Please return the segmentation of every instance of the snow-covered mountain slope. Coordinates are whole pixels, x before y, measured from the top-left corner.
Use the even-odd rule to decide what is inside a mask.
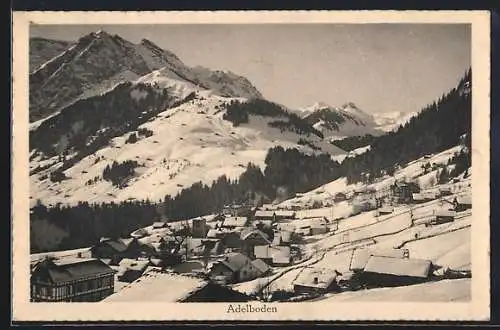
[[[335,107],[323,102],[317,102],[312,105],[296,110],[299,115],[304,118],[316,128],[332,139],[337,139],[352,136],[361,136],[367,134],[376,135],[380,135],[398,128],[400,125],[404,125],[410,118],[417,115],[417,113],[391,112],[369,114],[358,107],[354,103],[349,102],[340,107]]]
[[[378,129],[374,118],[359,108],[351,102],[346,104],[341,107],[334,107],[322,102],[318,102],[310,106],[301,109],[303,118],[315,128],[322,132],[326,137],[333,138],[364,135],[368,134],[375,135],[379,135],[384,133]]]
[[[465,147],[459,145],[436,154],[423,157],[410,162],[404,167],[397,170],[393,176],[385,176],[365,188],[372,188],[378,191],[388,189],[397,180],[410,181],[417,180],[422,188],[426,189],[437,182],[437,171],[432,171],[426,174],[422,166],[424,163],[446,165],[446,163]],[[347,178],[340,178],[332,182],[327,183],[315,189],[303,194],[299,194],[295,197],[282,202],[279,206],[287,208],[294,206],[303,208],[314,204],[314,202],[320,202],[325,204],[329,204],[336,193],[344,193],[348,195],[352,194],[354,191],[363,187],[363,183],[347,184]],[[337,155],[332,157],[339,162],[348,155]],[[359,148],[363,150],[368,148]]]
[[[387,113],[378,113],[373,115],[376,124],[377,129],[387,132],[392,131],[396,129],[401,125],[405,124],[413,117],[418,114],[413,112],[411,113],[397,112],[389,112]]]
[[[171,77],[189,82],[204,89],[210,89],[223,96],[262,98],[261,94],[246,78],[238,76],[233,73],[188,67],[174,54],[161,48],[145,38],[138,44],[134,44],[116,35],[111,35],[103,31],[87,34],[65,51],[47,62],[30,74],[30,121],[36,121],[58,111],[79,99],[88,97],[101,93],[107,88],[117,83],[125,81],[132,81],[153,71],[164,68],[171,72]]]
[[[61,203],[73,204],[83,200],[90,202],[105,201],[120,201],[132,198],[141,199],[160,200],[167,194],[174,195],[182,189],[198,181],[209,184],[223,174],[235,179],[245,170],[248,161],[263,167],[267,150],[278,145],[285,147],[294,147],[306,153],[329,152],[332,156],[344,152],[316,135],[299,134],[291,130],[281,131],[268,123],[277,118],[250,115],[249,122],[234,127],[230,121],[223,119],[225,104],[235,98],[226,98],[200,90],[190,100],[158,113],[136,129],[152,130],[152,137],[139,137],[136,143],[126,143],[132,130],[114,138],[105,146],[96,152],[85,157],[63,172],[68,178],[58,183],[51,182],[48,175],[61,165],[57,156],[42,160],[39,154],[34,156],[31,163],[31,169],[53,163],[54,164],[30,176],[32,203],[39,199],[48,204]],[[127,160],[139,162],[136,173],[128,182],[126,186],[119,188],[102,179],[104,168],[114,161],[123,162]],[[158,88],[165,87],[174,88],[179,96],[189,94],[195,87],[187,83],[183,85],[173,84],[174,79],[166,77],[158,71],[141,79],[141,85],[147,81]],[[299,140],[305,140],[316,146],[319,150],[313,149],[309,146],[298,144]],[[136,97],[141,97],[140,93],[136,91]],[[245,101],[241,98],[236,100]]]
[[[50,60],[64,51],[72,44],[70,42],[58,40],[54,40],[38,37],[31,37],[29,40],[29,72],[32,72],[39,68],[41,65]]]

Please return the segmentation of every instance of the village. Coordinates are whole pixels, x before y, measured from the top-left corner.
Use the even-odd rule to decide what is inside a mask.
[[[31,255],[31,301],[148,301],[179,302],[314,301],[342,297],[353,292],[367,292],[381,288],[456,283],[462,288],[471,277],[470,262],[471,191],[470,176],[463,175],[443,184],[421,181],[430,175],[427,170],[419,172],[412,169],[413,177],[408,180],[403,177],[389,178],[370,185],[349,186],[341,180],[318,189],[275,204],[253,205],[228,205],[219,213],[177,222],[156,222],[149,226],[135,230],[128,237],[102,238],[91,247],[77,250]]]

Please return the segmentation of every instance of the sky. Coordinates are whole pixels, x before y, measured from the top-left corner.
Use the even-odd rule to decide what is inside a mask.
[[[109,33],[116,34],[136,44],[143,38],[149,39],[158,45],[173,52],[188,66],[199,65],[213,69],[228,70],[248,78],[267,99],[295,109],[321,101],[337,107],[351,101],[368,113],[409,112],[418,111],[455,86],[471,64],[471,33],[469,25],[459,24],[209,24],[202,25],[188,24],[154,25],[31,25],[30,35],[62,40],[75,40],[88,33],[101,29]]]

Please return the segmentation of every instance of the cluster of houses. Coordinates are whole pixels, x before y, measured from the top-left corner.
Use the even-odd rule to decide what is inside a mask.
[[[127,237],[115,238],[103,237],[92,247],[61,258],[38,258],[31,262],[31,301],[100,301],[111,295],[108,299],[127,300],[136,293],[130,290],[113,294],[117,282],[130,283],[146,276],[149,280],[163,282],[168,280],[192,282],[194,286],[187,291],[191,295],[181,294],[158,298],[163,301],[218,301],[217,292],[224,292],[225,301],[249,301],[249,297],[233,292],[226,285],[250,280],[272,274],[276,267],[284,267],[292,265],[303,258],[296,244],[298,237],[325,234],[338,229],[338,223],[323,217],[313,217],[306,219],[296,219],[295,211],[278,209],[273,205],[267,204],[255,210],[242,205],[224,207],[223,213],[212,216],[176,222],[156,222],[147,227],[137,229]],[[409,284],[427,280],[431,276],[433,267],[430,261],[409,258],[408,251],[403,249],[382,250],[353,249],[349,274],[342,274],[335,270],[304,268],[294,282],[295,293],[322,293],[341,289],[346,283],[352,289],[356,282],[363,287]],[[395,183],[391,188],[392,197],[401,202],[419,203],[442,198],[449,207],[434,212],[430,224],[438,224],[454,220],[456,213],[471,209],[471,196],[458,196],[452,200],[443,198],[452,194],[451,188],[442,187],[432,192],[415,192],[415,187],[406,183]],[[377,208],[377,215],[391,214],[395,209],[391,206],[382,206],[375,197],[376,192],[365,188],[354,193],[351,199],[359,212]],[[339,202],[347,200],[347,196],[342,193],[334,196]]]
[[[141,277],[153,267],[184,275],[194,276],[220,285],[246,281],[269,274],[273,267],[290,266],[295,260],[294,250],[291,246],[295,235],[311,235],[327,232],[326,220],[310,221],[312,225],[296,228],[288,222],[295,219],[295,211],[277,210],[272,205],[265,205],[251,214],[244,208],[225,208],[223,213],[209,218],[200,218],[173,223],[159,222],[132,232],[129,237],[115,238],[104,237],[87,251],[85,256],[80,255],[65,259],[64,266],[55,259],[39,260],[33,263],[31,280],[32,286],[32,300],[37,301],[50,301],[57,299],[64,301],[97,301],[114,292],[113,281],[130,283]],[[78,283],[87,281],[89,271],[98,279],[103,277],[105,281],[100,280],[81,286],[73,286],[72,282]],[[63,284],[68,285],[73,296],[55,291],[55,296],[51,295],[53,287],[57,288]],[[59,282],[61,276],[49,277],[59,272],[67,274],[64,282]],[[111,286],[99,292],[100,284],[111,282]],[[74,269],[82,269],[81,279]]]
[[[325,294],[331,292],[339,292],[347,290],[358,290],[364,288],[386,287],[415,284],[424,282],[429,280],[435,269],[430,261],[410,258],[408,249],[376,249],[363,247],[354,249],[350,260],[349,271],[342,273],[334,269],[330,269],[310,267],[304,267],[295,280],[293,285],[295,294]]]

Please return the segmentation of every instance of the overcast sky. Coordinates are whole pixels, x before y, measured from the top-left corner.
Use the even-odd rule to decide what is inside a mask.
[[[293,108],[302,107],[320,101],[336,106],[352,101],[367,112],[417,111],[456,85],[458,81],[470,65],[470,26],[450,24],[334,24],[222,25],[111,25],[31,26],[31,35],[63,40],[75,40],[87,33],[101,29],[136,43],[145,38],[175,53],[189,66],[201,65],[213,69],[226,69],[247,77],[263,94],[266,98]]]

